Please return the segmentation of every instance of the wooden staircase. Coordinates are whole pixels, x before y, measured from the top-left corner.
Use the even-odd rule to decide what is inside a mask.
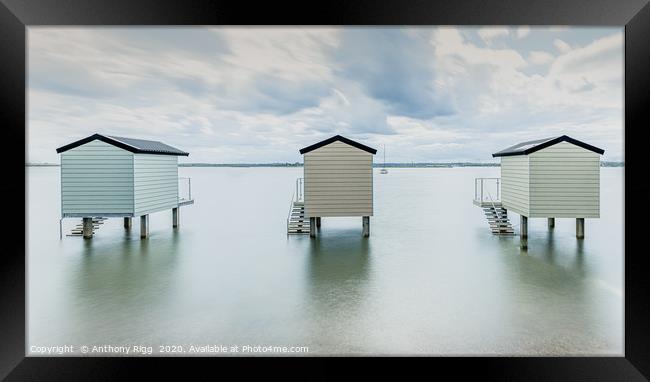
[[[507,214],[507,210],[499,205],[492,203],[492,204],[481,206],[484,212],[492,233],[496,235],[514,235],[515,233],[513,228],[508,218]]]
[[[304,202],[293,201],[290,213],[287,224],[287,234],[309,234],[310,230],[310,223],[309,218],[305,217],[305,213]]]
[[[67,236],[83,236],[83,218],[81,222],[82,223],[77,224],[71,231],[71,233],[66,235]],[[92,218],[93,228],[93,235],[94,235],[96,231],[97,231],[107,218],[99,217],[95,217],[97,218]]]

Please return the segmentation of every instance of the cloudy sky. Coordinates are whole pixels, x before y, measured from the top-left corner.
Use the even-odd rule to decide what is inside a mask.
[[[301,161],[298,149],[338,133],[380,149],[385,143],[388,162],[492,161],[491,153],[521,141],[565,134],[605,149],[604,160],[623,160],[623,28],[515,27],[365,28],[150,28],[71,28],[29,27],[28,32],[28,162],[59,162],[55,148],[95,133],[160,140],[190,152],[186,162],[236,163]]]

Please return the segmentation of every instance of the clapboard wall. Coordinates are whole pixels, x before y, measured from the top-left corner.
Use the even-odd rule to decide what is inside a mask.
[[[136,216],[147,214],[162,210],[178,207],[178,157],[174,155],[134,154],[133,159],[134,181],[134,194],[135,204],[134,212]]]
[[[530,175],[529,166],[529,157],[524,155],[518,156],[507,156],[501,158],[501,198],[503,207],[520,215],[529,216],[530,209],[529,200],[529,179]]]
[[[61,200],[63,216],[91,216],[130,215],[134,210],[134,200],[133,153],[98,140],[95,140],[61,153]]]
[[[305,212],[307,217],[360,216],[373,216],[373,174],[372,170],[373,154],[339,141],[329,144],[304,154],[304,186]]]
[[[600,209],[600,154],[567,142],[561,142],[528,155],[530,176],[530,213],[526,216],[535,217],[599,218]]]

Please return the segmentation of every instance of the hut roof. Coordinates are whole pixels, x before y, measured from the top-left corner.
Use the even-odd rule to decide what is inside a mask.
[[[327,145],[336,141],[339,141],[360,149],[368,152],[372,154],[376,154],[377,150],[367,146],[355,141],[351,140],[340,135],[337,135],[322,141],[306,147],[299,150],[300,154],[304,154],[319,148]]]
[[[604,150],[588,144],[565,135],[562,136],[523,142],[507,148],[491,155],[494,157],[498,157],[520,155],[527,155],[561,142],[568,142],[599,154],[603,154]]]
[[[134,153],[141,153],[163,155],[189,156],[189,153],[183,151],[158,141],[147,140],[112,136],[98,134],[94,134],[86,138],[74,142],[56,149],[57,153],[61,153],[95,140],[99,140],[112,145]]]

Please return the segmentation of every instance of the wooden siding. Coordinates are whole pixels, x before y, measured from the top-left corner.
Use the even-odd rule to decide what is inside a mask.
[[[178,203],[178,160],[176,156],[166,155],[144,154],[134,154],[134,193],[135,197],[134,214],[137,216],[176,207]]]
[[[63,215],[70,214],[92,216],[100,216],[110,214],[118,214],[131,215],[134,209],[133,166],[133,154],[129,152],[98,140],[96,140],[61,153],[61,207]]]
[[[567,142],[562,142],[529,155],[530,179],[530,217],[585,218],[599,218],[600,170],[600,155]]]
[[[373,173],[372,169],[373,155],[367,152],[344,143],[337,141],[305,154],[304,159],[304,178],[305,212],[307,217],[356,216],[373,216]]]
[[[501,158],[501,198],[503,207],[511,211],[525,216],[529,216],[529,160],[528,156],[523,155],[519,156],[509,156]]]

